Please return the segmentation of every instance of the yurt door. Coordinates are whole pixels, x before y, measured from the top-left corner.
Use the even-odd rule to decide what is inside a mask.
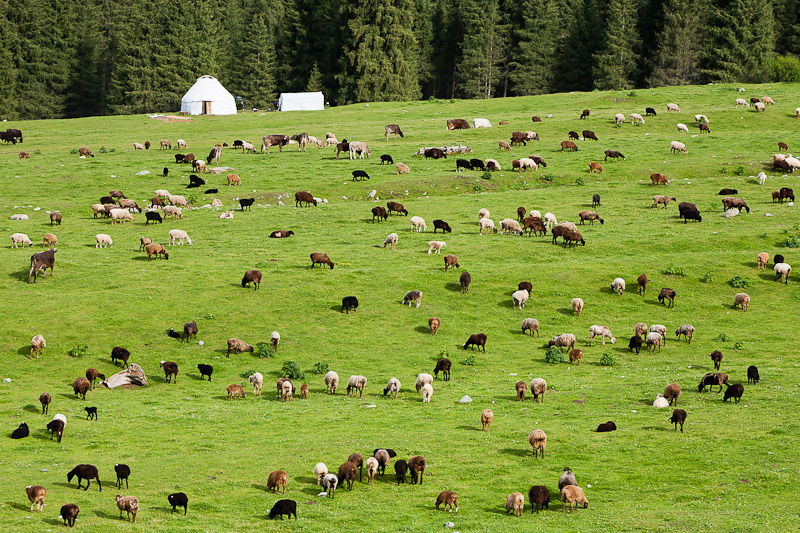
[[[210,115],[211,113],[211,101],[203,101],[203,114],[206,115]]]

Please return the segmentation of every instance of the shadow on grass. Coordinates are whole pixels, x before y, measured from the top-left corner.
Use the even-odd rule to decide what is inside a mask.
[[[460,283],[454,282],[448,282],[445,286],[446,289],[452,292],[461,292],[461,287]]]
[[[44,522],[55,526],[62,526],[64,525],[64,521],[60,519],[43,519]]]
[[[32,413],[36,413],[38,414],[41,410],[41,408],[36,406],[32,404],[27,404],[23,409],[24,411]]]
[[[569,308],[559,308],[556,310],[559,314],[566,315],[574,315],[574,311],[571,307]]]
[[[670,427],[669,428],[662,426],[644,426],[640,429],[645,430],[666,431],[672,430],[674,428]]]
[[[488,507],[483,509],[486,512],[499,515],[506,515],[510,513],[503,507],[504,508],[498,507]]]
[[[500,307],[504,307],[506,308],[514,306],[514,303],[512,299],[504,299],[496,305]]]
[[[507,455],[511,455],[519,457],[533,457],[529,450],[517,448],[504,448],[499,450],[499,452]]]
[[[469,431],[481,431],[481,429],[480,425],[460,425],[462,426],[457,426],[457,430],[458,429]]]
[[[120,516],[117,514],[111,513],[104,511],[98,510],[94,510],[93,514],[98,517],[107,519],[111,520],[120,521]],[[128,520],[124,517],[127,515],[123,514],[122,520]]]
[[[431,331],[429,327],[420,325],[414,328],[414,331],[419,332],[417,333],[431,334]]]
[[[267,492],[267,486],[263,484],[257,484],[253,483],[252,485],[251,483],[251,487],[255,489],[263,492]]]

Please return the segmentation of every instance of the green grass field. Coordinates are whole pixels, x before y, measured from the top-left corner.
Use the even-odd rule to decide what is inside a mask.
[[[772,270],[756,272],[756,253],[782,254],[795,265],[798,252],[779,245],[800,232],[797,208],[772,203],[770,192],[797,181],[768,171],[779,140],[800,152],[794,109],[800,101],[800,85],[748,86],[745,94],[717,85],[610,93],[580,93],[482,101],[361,104],[317,112],[195,118],[189,123],[164,123],[142,115],[11,123],[25,133],[25,144],[2,147],[0,290],[0,379],[0,420],[0,526],[10,531],[61,529],[60,506],[73,501],[82,509],[76,526],[83,531],[436,530],[452,519],[456,531],[515,531],[541,524],[562,531],[784,531],[797,527],[799,349],[793,327],[800,293],[795,273],[787,285],[775,283]],[[373,158],[362,161],[337,160],[331,148],[252,155],[225,148],[221,161],[242,177],[242,187],[228,188],[224,176],[203,175],[219,195],[186,188],[190,167],[173,164],[175,151],[133,151],[131,143],[183,138],[200,158],[216,143],[244,139],[258,145],[263,133],[299,133],[369,141]],[[312,468],[323,461],[333,473],[352,451],[368,457],[378,447],[394,448],[402,459],[424,454],[429,464],[422,486],[394,484],[393,460],[382,480],[337,491],[335,500],[319,498]],[[478,236],[478,210],[487,207],[496,224],[523,206],[576,222],[598,192],[605,224],[581,228],[587,246],[567,250],[547,237]],[[90,206],[114,188],[142,204],[159,188],[197,197],[182,220],[146,227],[143,214],[122,227],[93,217]],[[118,372],[108,356],[115,345],[127,347],[148,375],[150,386],[138,390],[96,389],[84,401],[73,396],[71,383],[91,366],[108,375]],[[455,173],[455,157],[436,161],[412,157],[419,147],[446,144],[471,145],[474,157],[498,159],[504,169],[485,180],[480,172]],[[703,374],[714,371],[709,353],[723,351],[722,371],[746,388],[738,405],[696,388]],[[473,279],[469,294],[459,292],[459,270],[444,272],[442,256],[426,254],[436,217],[449,221],[454,233],[439,237]],[[30,257],[50,230],[59,237],[55,276],[26,284]],[[668,326],[667,346],[659,353],[630,354],[626,344],[638,321]],[[589,501],[589,509],[562,515],[556,483],[564,466],[572,468]],[[544,362],[546,340],[563,332],[575,333],[584,355],[580,366]],[[452,381],[435,380],[432,402],[424,405],[413,387],[417,373],[430,372],[442,350],[453,360]],[[141,235],[166,244],[170,228],[185,229],[196,244],[169,248],[170,260],[149,261],[137,250]],[[228,337],[265,343],[274,329],[283,336],[276,358],[224,354]],[[409,216],[372,224],[370,209],[392,198],[428,222],[427,233],[410,233]],[[684,434],[672,430],[671,409],[653,409],[655,396],[673,381],[684,387],[678,406],[689,412]],[[273,384],[286,360],[295,360],[306,373],[294,402],[280,403]],[[675,202],[666,209],[650,209],[654,193],[697,203],[704,222],[683,224]],[[65,476],[78,462],[97,465],[104,489],[79,490]],[[515,401],[514,382],[544,377],[549,387],[543,403]],[[735,187],[752,212],[724,220],[718,190]],[[283,497],[297,500],[299,521],[269,522],[266,517],[273,503]],[[527,493],[532,484],[548,485],[553,500],[549,510],[531,517]],[[197,208],[218,197],[231,210],[239,197],[256,197],[252,210],[220,221],[221,209]],[[117,493],[139,497],[141,510],[134,526],[120,519],[113,497]],[[179,343],[164,332],[196,319],[204,345]],[[569,130],[593,129],[600,141],[579,141],[578,153],[556,152]],[[495,128],[445,132],[446,118],[490,118]],[[613,113],[641,113],[650,105],[659,111],[642,126],[613,127]],[[777,102],[763,113],[733,109],[734,98],[767,95]],[[341,377],[340,393],[330,397],[312,365],[325,362]],[[535,173],[510,172],[511,159],[539,153],[549,164]],[[532,128],[542,141],[499,153],[498,141]],[[49,490],[44,513],[30,513],[24,487],[40,484]],[[442,489],[459,493],[458,515],[435,511],[434,498]],[[616,345],[587,344],[591,324],[608,325],[617,337]],[[266,492],[267,475],[281,468],[290,474],[286,496]],[[545,459],[534,459],[526,436],[537,427],[549,436]],[[525,310],[511,310],[511,294],[524,279],[535,287]],[[45,426],[57,412],[70,419],[61,444],[51,441]],[[525,517],[506,516],[503,503],[514,490],[525,493]],[[179,490],[189,494],[189,515],[171,515],[166,496]],[[363,398],[345,398],[344,386],[352,373],[369,378]],[[302,189],[329,201],[316,208],[294,208],[293,194]],[[255,267],[265,274],[259,291],[241,289],[241,274]],[[461,350],[469,334],[488,334],[486,354]],[[159,360],[177,361],[181,369],[177,384],[164,383]],[[116,490],[113,464],[131,465],[130,489]],[[337,268],[310,270],[309,253],[328,252]],[[378,165],[383,152],[412,167],[408,176]],[[519,325],[526,316],[541,321],[541,339],[522,336]],[[265,375],[264,396],[254,397],[246,377],[256,370]],[[11,232],[27,233],[36,246],[22,250],[9,248]],[[655,299],[662,286],[678,291],[674,309],[665,308]],[[673,333],[683,323],[697,327],[693,343],[676,342]],[[34,334],[48,339],[41,359],[26,358]],[[381,391],[393,375],[403,383],[398,400],[388,400]],[[753,298],[748,313],[732,309],[734,294],[743,290]],[[411,288],[424,291],[420,309],[399,304]],[[248,398],[227,403],[225,386],[242,383]],[[383,126],[400,123],[406,138],[385,142]],[[480,432],[480,412],[487,407],[495,412],[491,433]],[[341,299],[352,294],[360,299],[357,313],[341,314]],[[696,112],[711,118],[711,135],[697,136]],[[31,437],[18,441],[7,437],[22,421],[30,425]],[[645,272],[651,280],[646,298],[636,295],[636,277]],[[198,362],[214,365],[214,382],[200,382]],[[53,397],[49,416],[42,415],[37,396],[47,390]],[[665,187],[650,187],[649,174],[658,171],[673,180]],[[619,149],[628,160],[604,163],[603,149]],[[746,368],[757,364],[763,382],[747,386]],[[569,302],[578,295],[587,302],[582,316],[574,317]],[[96,250],[96,233],[110,233],[114,246]],[[275,229],[291,229],[296,235],[284,241],[266,238]],[[629,288],[620,298],[608,286],[620,275]],[[396,251],[380,247],[391,231],[401,235]],[[671,140],[686,142],[688,156],[669,154]],[[51,230],[47,211],[61,210],[65,222]],[[440,316],[442,328],[432,337],[426,324],[429,316]],[[612,419],[619,431],[597,435],[595,427]],[[70,149],[91,147],[96,157],[81,160]],[[84,406],[98,406],[99,421],[86,421]],[[370,181],[352,182],[353,169],[368,170]],[[89,346],[84,358],[67,355],[80,342]],[[603,162],[605,174],[588,174],[589,161]],[[745,290],[728,283],[737,274],[750,282]],[[599,366],[604,352],[614,354],[616,365]],[[311,387],[308,401],[298,398],[303,381]],[[763,187],[754,178],[763,169],[770,177]],[[690,134],[676,134],[677,122],[689,124]],[[681,113],[666,113],[667,102],[679,103]],[[27,213],[29,221],[9,221],[13,213]],[[577,120],[584,106],[593,111],[589,119]],[[665,274],[668,268],[683,269],[685,276]],[[19,150],[30,151],[31,160],[18,160]],[[472,404],[457,403],[467,393]]]

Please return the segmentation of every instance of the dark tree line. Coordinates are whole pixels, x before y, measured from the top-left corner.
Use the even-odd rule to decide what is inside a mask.
[[[266,108],[282,92],[322,90],[333,104],[373,100],[411,100],[423,98],[488,98],[575,90],[616,89],[726,81],[800,81],[800,0],[357,0],[85,0],[79,3],[68,0],[0,0],[0,116],[7,118],[47,118],[178,110],[181,97],[200,75],[213,74],[248,107]]]

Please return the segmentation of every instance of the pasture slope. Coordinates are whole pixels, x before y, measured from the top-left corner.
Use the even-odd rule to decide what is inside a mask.
[[[785,254],[787,263],[800,265],[797,249],[778,244],[800,232],[797,208],[772,203],[770,193],[797,179],[770,172],[778,140],[800,153],[800,85],[746,86],[744,94],[729,85],[565,94],[486,101],[362,104],[312,113],[195,117],[190,123],[164,123],[141,116],[8,123],[24,132],[24,145],[1,147],[0,255],[0,527],[9,531],[60,529],[59,506],[72,501],[82,509],[76,527],[82,531],[440,530],[449,519],[459,531],[516,531],[541,525],[553,531],[782,531],[797,527],[799,366],[795,327],[800,290],[793,272],[788,285],[775,283],[772,270],[756,272],[756,253]],[[371,144],[372,159],[337,161],[330,148],[298,153],[296,144],[271,155],[245,155],[226,147],[220,163],[235,168],[242,186],[227,188],[224,176],[203,175],[220,194],[187,188],[189,167],[173,164],[173,151],[133,151],[132,142],[187,139],[191,152],[204,157],[215,143],[245,139],[257,145],[264,133],[327,133]],[[92,219],[91,205],[113,188],[142,203],[161,187],[174,193],[195,194],[195,207],[220,197],[227,209],[238,197],[256,197],[252,212],[236,212],[233,220],[219,220],[221,209],[187,209],[182,220],[146,227],[137,213],[132,225]],[[318,498],[312,468],[323,461],[333,473],[352,452],[371,455],[373,448],[392,447],[401,459],[423,454],[429,462],[422,486],[394,484],[394,468],[372,486],[359,482],[351,492],[339,489],[334,500]],[[605,224],[581,228],[587,246],[569,249],[542,237],[478,236],[478,209],[488,207],[495,222],[515,216],[517,206],[576,222],[596,192]],[[73,396],[71,385],[88,367],[109,375],[118,370],[108,358],[114,345],[127,347],[151,384],[139,390],[91,390],[85,402]],[[467,144],[475,157],[498,159],[504,169],[484,179],[481,172],[455,172],[455,159],[424,161],[411,155],[421,146]],[[40,248],[43,233],[53,231],[59,239],[55,276],[26,284],[30,254],[38,248],[10,249],[10,233],[26,232]],[[702,374],[714,371],[709,354],[717,348],[731,383],[744,383],[739,405],[696,390]],[[434,219],[449,221],[454,233],[436,237],[473,277],[469,293],[461,295],[458,269],[444,273],[442,255],[426,255]],[[584,353],[580,366],[543,361],[547,338],[566,331],[576,334]],[[563,466],[572,468],[589,501],[589,509],[562,515],[556,487]],[[669,338],[661,353],[628,353],[634,323],[666,324]],[[445,350],[454,363],[451,382],[435,381],[431,404],[423,404],[412,388],[418,372],[432,372],[437,356]],[[137,250],[140,235],[166,244],[170,228],[185,229],[196,244],[169,247],[170,259],[150,262]],[[678,382],[683,388],[679,406],[689,413],[685,433],[675,432],[668,421],[672,408],[657,410],[651,406],[667,383]],[[428,232],[410,233],[409,216],[371,224],[370,208],[394,198],[428,223]],[[265,343],[274,329],[283,336],[276,358],[256,358],[252,353],[225,357],[226,338]],[[280,403],[273,387],[285,360],[296,360],[307,378],[299,381],[294,402]],[[66,473],[79,462],[100,468],[103,492],[67,484]],[[544,377],[549,387],[543,403],[515,402],[514,382]],[[697,203],[703,222],[685,224],[677,218],[677,204],[651,209],[654,194]],[[752,211],[729,220],[720,217],[722,187],[736,188]],[[265,518],[273,503],[283,497],[297,500],[299,521],[270,522]],[[135,525],[119,519],[113,495],[137,495],[142,506]],[[537,483],[551,489],[551,510],[531,516],[527,493]],[[179,343],[164,332],[196,319],[204,345]],[[311,372],[314,363],[325,362],[341,376],[340,390],[334,397],[325,394],[322,376]],[[578,141],[579,152],[556,152],[569,130],[593,129],[600,141]],[[508,152],[497,151],[513,131],[535,130],[542,140]],[[494,128],[445,132],[445,119],[487,117]],[[549,165],[521,175],[509,171],[511,159],[539,153]],[[41,483],[48,491],[44,514],[31,513],[23,488]],[[770,95],[776,103],[763,112],[733,109],[734,98]],[[613,127],[614,113],[643,112],[653,106],[659,114],[636,126]],[[522,312],[511,308],[511,294],[521,280],[532,281],[533,294]],[[544,459],[534,459],[526,436],[535,427],[547,432],[548,442]],[[460,495],[457,516],[434,509],[436,495],[448,489]],[[749,281],[749,312],[732,309],[737,274]],[[69,419],[61,444],[51,440],[43,428],[56,412]],[[285,496],[266,492],[266,479],[277,468],[290,474]],[[519,490],[526,495],[522,519],[504,515],[505,496]],[[369,378],[363,399],[345,398],[344,386],[352,373]],[[586,345],[592,323],[610,326],[618,342]],[[295,209],[292,193],[306,189],[329,202],[318,207]],[[171,515],[166,495],[179,491],[189,494],[189,515]],[[466,352],[460,347],[470,334],[485,331],[486,354]],[[394,169],[377,165],[382,152],[412,167],[410,175],[395,175]],[[247,268],[264,273],[260,290],[241,289],[240,279]],[[114,463],[131,466],[130,489],[114,487]],[[43,334],[48,342],[41,359],[26,359],[32,335]],[[177,361],[180,371],[176,384],[165,384],[159,360]],[[265,374],[264,396],[254,398],[246,378],[253,370]],[[309,253],[328,252],[336,269],[310,269]],[[520,326],[526,316],[541,321],[541,339],[521,335]],[[674,309],[666,309],[655,300],[661,286],[678,291]],[[403,387],[396,402],[381,395],[385,382],[394,375]],[[239,382],[247,391],[247,399],[225,402],[225,386]],[[406,290],[424,291],[420,309],[400,304]],[[400,123],[406,138],[385,142],[382,127]],[[682,323],[698,328],[690,345],[672,334]],[[702,113],[711,119],[711,133],[699,137],[693,114]],[[340,314],[343,296],[357,295],[361,307],[355,313]],[[31,437],[16,442],[9,433],[24,420],[31,428]],[[495,411],[491,433],[480,432],[480,411]],[[645,298],[636,295],[636,276],[644,272],[651,279]],[[49,416],[42,415],[37,398],[47,390],[53,397]],[[627,161],[602,162],[603,149],[620,149]],[[763,382],[747,386],[746,367],[757,364]],[[587,302],[581,317],[573,317],[569,301],[578,295]],[[114,246],[95,250],[94,234],[110,233]],[[213,382],[200,381],[197,363],[213,364]],[[401,235],[396,251],[380,248],[387,233]],[[684,140],[688,156],[669,154],[670,140]],[[51,229],[45,211],[59,209],[65,222]],[[629,286],[620,298],[608,286],[619,275]],[[668,186],[650,187],[650,172],[665,172]],[[276,241],[266,236],[275,229],[292,229],[296,236]],[[596,425],[613,419],[618,432],[595,434]],[[96,156],[80,160],[70,149],[90,147]],[[98,421],[86,421],[83,406],[98,406]],[[367,170],[370,181],[352,182],[352,169]],[[433,337],[427,318],[438,315],[443,326]],[[83,358],[67,355],[79,342],[89,346]],[[588,162],[601,161],[604,175],[588,174]],[[600,367],[600,355],[613,354],[617,364]],[[309,400],[299,399],[299,384],[308,382]],[[9,221],[11,213],[28,213],[30,221]],[[770,176],[760,187],[754,177],[763,169]],[[666,103],[679,103],[681,113],[666,113]],[[676,123],[687,123],[690,134],[676,134]],[[685,276],[664,274],[668,268],[683,269]],[[29,160],[16,159],[19,149],[32,154]],[[369,190],[377,189],[378,203],[368,200]],[[578,121],[584,107],[592,116]]]

